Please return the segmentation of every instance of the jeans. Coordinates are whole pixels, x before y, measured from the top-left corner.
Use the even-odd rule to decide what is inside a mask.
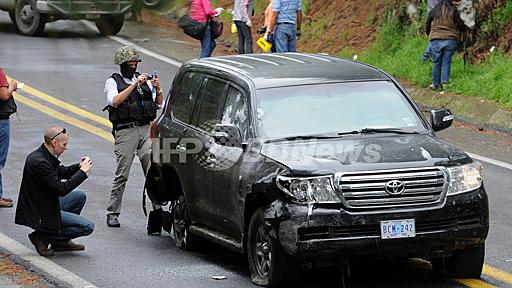
[[[211,28],[208,22],[202,41],[201,39],[201,47],[200,58],[210,57],[214,50],[216,46],[216,44],[215,40],[211,38]]]
[[[453,39],[449,39],[445,40],[433,40],[431,41],[433,61],[432,82],[435,89],[441,84],[448,83],[450,75],[451,65],[453,55],[457,50],[457,41]]]
[[[81,216],[80,213],[86,202],[86,195],[83,191],[75,190],[65,196],[59,198],[61,213],[61,232],[58,234],[48,234],[40,233],[51,243],[54,241],[67,241],[76,238],[89,235],[93,232],[95,226],[91,221]]]
[[[296,25],[288,23],[278,23],[275,29],[274,38],[277,53],[292,52],[296,52],[296,38],[297,40],[296,31]]]
[[[251,31],[251,27],[248,26],[245,22],[239,21],[234,21],[237,28],[238,33],[238,50],[239,54],[252,54],[253,52],[253,41]]]
[[[3,190],[2,175],[1,173],[5,165],[7,157],[9,145],[10,137],[10,120],[8,119],[0,119],[0,200],[3,196]]]

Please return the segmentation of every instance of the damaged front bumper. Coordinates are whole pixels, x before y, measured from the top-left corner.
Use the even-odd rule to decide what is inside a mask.
[[[424,258],[448,256],[455,250],[467,248],[485,242],[489,228],[487,196],[483,187],[475,191],[447,197],[446,202],[441,208],[422,210],[412,210],[396,212],[390,211],[363,213],[351,213],[339,208],[316,207],[312,210],[303,205],[287,203],[277,200],[267,209],[265,218],[272,225],[274,232],[270,234],[277,238],[286,252],[306,261],[323,261],[343,257],[347,258],[365,256],[390,257],[417,257]],[[380,221],[398,220],[401,219],[415,219],[416,236],[411,238],[381,239]]]

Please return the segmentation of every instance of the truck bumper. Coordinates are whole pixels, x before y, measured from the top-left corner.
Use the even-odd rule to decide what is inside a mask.
[[[87,18],[91,16],[107,14],[110,15],[117,15],[126,13],[131,7],[132,1],[127,0],[109,1],[98,2],[92,1],[82,1],[74,2],[67,0],[54,1],[38,0],[36,4],[39,12],[52,15],[81,15],[81,18]]]
[[[447,197],[445,204],[440,208],[424,210],[416,210],[395,212],[389,211],[378,213],[350,213],[342,209],[336,208],[314,208],[308,217],[308,207],[301,205],[284,203],[280,205],[289,219],[277,221],[269,219],[283,248],[289,254],[294,255],[301,259],[313,262],[334,259],[365,256],[388,257],[411,257],[426,258],[448,256],[455,250],[468,248],[483,243],[487,236],[489,228],[488,207],[488,199],[483,187],[475,191]],[[416,237],[392,239],[381,239],[380,221],[397,220],[402,219],[415,219]]]

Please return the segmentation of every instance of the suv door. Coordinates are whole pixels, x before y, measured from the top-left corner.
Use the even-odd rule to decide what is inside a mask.
[[[206,76],[206,83],[200,100],[192,116],[192,123],[196,126],[188,131],[188,136],[198,142],[200,146],[187,163],[189,169],[189,178],[193,178],[192,182],[193,190],[189,190],[185,195],[190,213],[192,222],[199,222],[208,226],[218,228],[222,223],[221,216],[223,212],[218,210],[219,203],[226,200],[219,197],[218,189],[223,189],[217,185],[217,173],[213,173],[216,165],[214,157],[209,151],[210,147],[214,143],[212,135],[214,131],[214,127],[218,122],[221,106],[225,96],[227,88],[227,83],[225,80],[211,76]]]
[[[202,73],[195,71],[186,71],[183,75],[171,93],[168,105],[162,120],[159,124],[161,153],[160,154],[160,162],[164,165],[169,165],[177,171],[181,181],[183,191],[187,197],[187,191],[194,191],[192,168],[189,163],[194,162],[187,150],[193,150],[195,148],[189,139],[193,139],[189,133],[195,129],[191,126],[193,111],[200,101],[198,101],[198,96],[203,89],[204,77]]]

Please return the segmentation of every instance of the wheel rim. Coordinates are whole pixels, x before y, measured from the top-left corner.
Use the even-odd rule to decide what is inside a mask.
[[[29,4],[31,3],[26,3],[22,8],[20,12],[21,12],[20,14],[22,22],[27,25],[31,25],[34,21],[34,11],[32,5]]]
[[[185,218],[185,211],[182,206],[185,204],[178,200],[179,201],[176,206],[174,214],[174,219],[173,223],[174,227],[175,240],[179,247],[180,246],[186,246],[187,231],[186,226],[187,224]]]
[[[271,267],[271,259],[272,253],[271,253],[269,233],[265,230],[262,224],[258,229],[256,236],[254,258],[256,269],[258,273],[261,277],[265,278],[269,275]]]

